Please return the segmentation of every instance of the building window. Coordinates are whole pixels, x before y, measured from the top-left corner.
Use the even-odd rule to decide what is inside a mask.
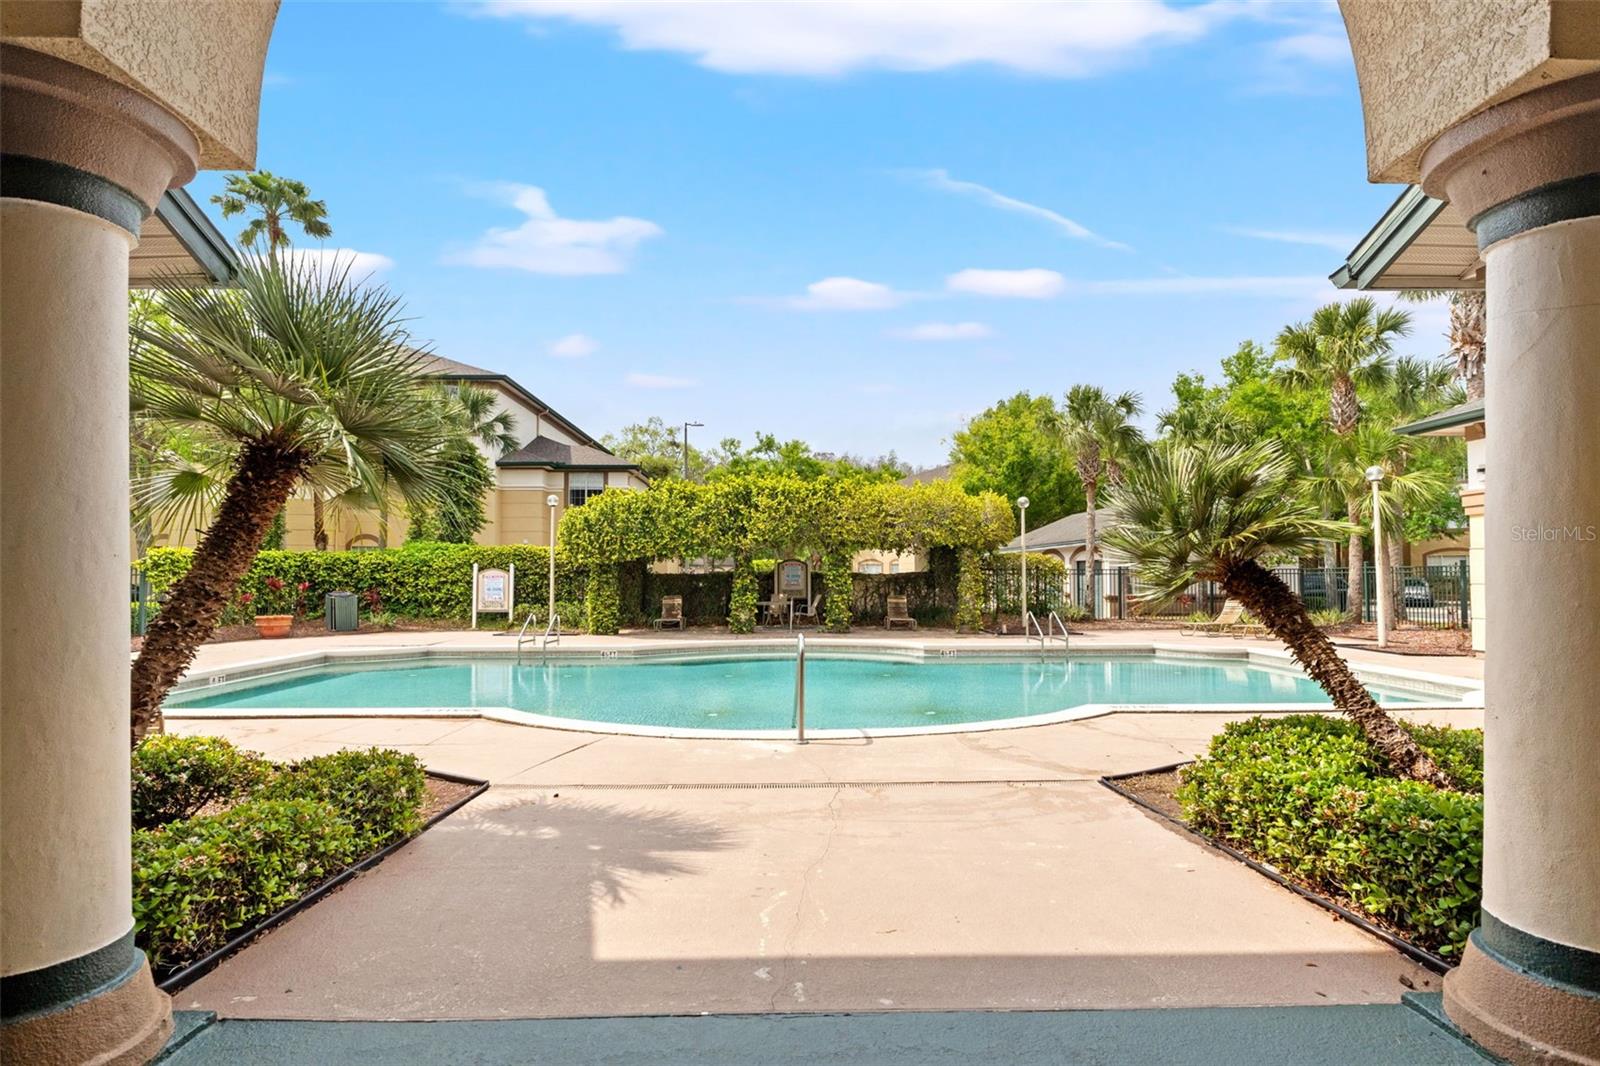
[[[875,575],[882,574],[883,570],[881,561],[863,561],[860,565],[859,572],[863,574]]]
[[[582,473],[574,472],[569,475],[568,486],[568,506],[580,506],[592,497],[599,494],[605,490],[605,473]]]
[[[889,573],[893,574],[898,574],[900,571],[900,563],[897,561],[891,561]]]
[[[378,549],[381,545],[378,537],[370,534],[360,534],[347,541],[346,549],[353,551],[373,550]]]

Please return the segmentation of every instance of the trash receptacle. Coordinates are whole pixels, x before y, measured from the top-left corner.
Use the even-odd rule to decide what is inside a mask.
[[[338,632],[356,631],[358,627],[358,605],[356,593],[347,591],[327,592],[325,599],[325,616],[328,630]]]

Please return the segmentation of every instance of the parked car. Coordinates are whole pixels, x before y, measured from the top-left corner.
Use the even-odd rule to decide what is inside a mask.
[[[1428,582],[1419,578],[1409,578],[1403,581],[1403,601],[1406,606],[1425,607],[1431,607],[1435,605],[1432,589]]]

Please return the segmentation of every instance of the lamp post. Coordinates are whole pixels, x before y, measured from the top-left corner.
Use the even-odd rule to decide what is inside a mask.
[[[547,495],[547,504],[549,508],[550,523],[550,537],[548,559],[548,613],[547,628],[550,620],[554,620],[556,612],[556,576],[557,508],[559,504],[559,498],[557,494],[552,493]]]
[[[1386,648],[1388,641],[1388,619],[1380,497],[1380,485],[1385,475],[1381,466],[1374,465],[1366,468],[1365,475],[1371,485],[1372,495],[1373,550],[1375,577],[1376,617],[1379,649]]]
[[[697,422],[687,421],[683,423],[682,448],[682,475],[684,480],[689,480],[689,451],[688,432],[690,428],[703,428],[704,424]]]
[[[1025,639],[1027,635],[1027,618],[1028,614],[1027,601],[1028,589],[1027,585],[1026,548],[1026,511],[1030,502],[1027,496],[1018,497],[1017,504],[1019,510],[1020,530],[1021,561],[1020,580],[1021,588],[1020,595],[1022,622]]]

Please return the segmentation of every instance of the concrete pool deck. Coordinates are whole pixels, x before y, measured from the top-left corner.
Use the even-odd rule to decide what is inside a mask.
[[[177,994],[174,1006],[242,1018],[354,1020],[490,1019],[717,1013],[1088,1009],[1395,1004],[1406,991],[1437,989],[1437,978],[1364,933],[1143,813],[1094,781],[1099,775],[1172,763],[1201,751],[1217,728],[1244,713],[1114,714],[1090,720],[995,732],[814,742],[698,740],[591,734],[475,720],[370,718],[174,720],[172,732],[220,734],[278,759],[378,743],[417,753],[432,768],[490,778],[492,790],[387,860]],[[1481,710],[1462,708],[1413,714],[1462,726],[1481,724]],[[454,639],[450,634],[390,634],[389,639]],[[236,646],[209,645],[202,659],[233,653]]]

